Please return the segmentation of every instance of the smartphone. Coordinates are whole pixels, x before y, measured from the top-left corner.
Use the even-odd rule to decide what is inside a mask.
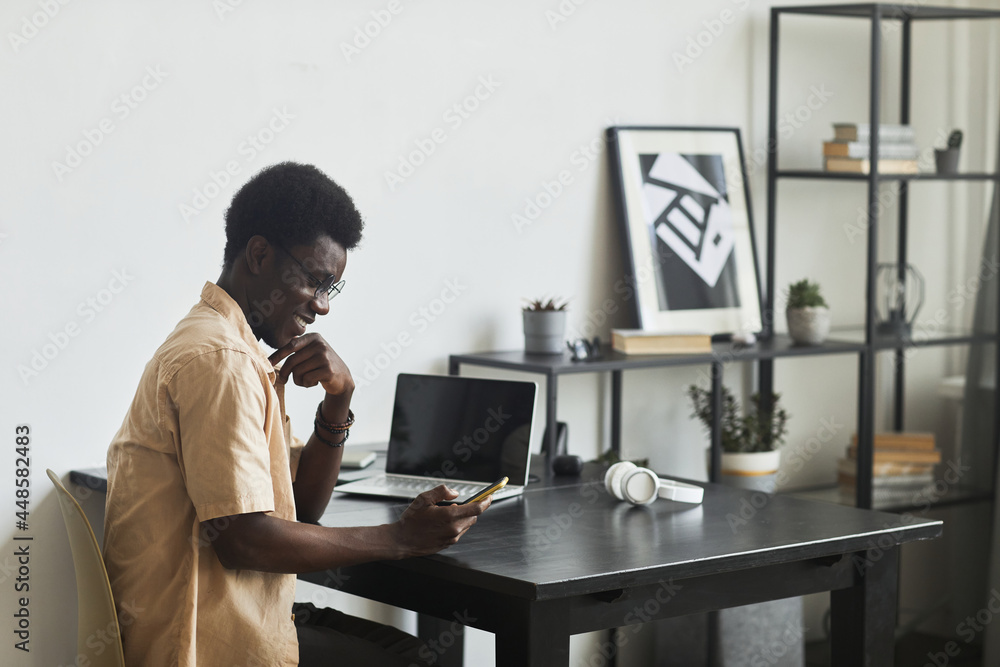
[[[503,488],[509,480],[509,479],[506,475],[492,484],[475,493],[472,497],[458,504],[464,505],[464,504],[481,501]]]

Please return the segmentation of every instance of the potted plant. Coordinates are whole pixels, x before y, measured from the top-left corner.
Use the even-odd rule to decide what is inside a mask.
[[[551,298],[531,300],[523,309],[523,323],[525,339],[525,352],[537,354],[562,354],[564,347],[564,335],[566,324],[566,310],[568,301]]]
[[[829,309],[817,283],[810,282],[807,278],[789,285],[787,296],[786,312],[789,334],[796,343],[804,345],[818,345],[826,339],[830,328],[830,316]]]
[[[722,386],[722,412],[720,421],[722,453],[722,480],[732,485],[771,492],[780,461],[780,449],[787,431],[788,413],[779,405],[780,394],[772,394],[769,406],[765,406],[759,393],[753,394],[745,411],[741,411],[735,398],[729,390]],[[692,416],[698,418],[710,431],[712,424],[712,405],[711,392],[692,384],[687,391],[693,406]]]

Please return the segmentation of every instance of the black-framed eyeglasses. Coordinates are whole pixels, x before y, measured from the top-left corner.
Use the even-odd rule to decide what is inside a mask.
[[[335,276],[331,274],[322,281],[318,279],[295,257],[285,248],[277,244],[272,244],[291,258],[316,287],[314,297],[318,298],[325,293],[329,301],[341,292],[345,284],[345,280],[336,281]]]

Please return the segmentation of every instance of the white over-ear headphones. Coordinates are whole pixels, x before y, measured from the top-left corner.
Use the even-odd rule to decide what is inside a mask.
[[[645,505],[651,503],[658,497],[679,502],[697,504],[702,502],[704,491],[702,487],[660,478],[655,472],[647,468],[640,468],[628,460],[611,465],[605,476],[605,485],[608,492],[620,500],[624,500],[634,505]]]

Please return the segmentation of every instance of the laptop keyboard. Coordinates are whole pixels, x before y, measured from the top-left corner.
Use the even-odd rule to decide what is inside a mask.
[[[429,480],[391,478],[384,476],[377,476],[369,480],[372,485],[387,489],[391,492],[414,497],[439,485],[441,482]],[[459,493],[459,497],[464,497],[485,486],[462,483],[449,482],[447,485]]]

